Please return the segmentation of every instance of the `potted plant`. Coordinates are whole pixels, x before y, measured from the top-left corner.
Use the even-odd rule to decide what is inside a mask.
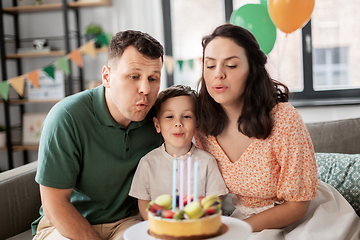
[[[0,123],[0,147],[5,146],[6,144],[6,131],[5,133],[6,128],[2,125]]]
[[[85,35],[86,41],[88,41],[94,38],[95,38],[102,33],[103,33],[102,27],[98,24],[93,23],[89,25],[85,28]],[[100,48],[101,46],[101,44],[95,41],[95,46],[96,48]]]

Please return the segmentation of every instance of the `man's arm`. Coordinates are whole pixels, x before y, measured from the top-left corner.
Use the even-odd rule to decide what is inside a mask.
[[[148,214],[146,210],[148,205],[149,202],[150,204],[150,200],[146,200],[138,199],[138,205],[139,211],[141,215],[144,220],[148,220]]]
[[[246,222],[250,224],[254,232],[259,232],[265,229],[276,229],[285,227],[299,220],[304,217],[310,205],[310,201],[297,202],[293,202],[285,201],[284,203],[264,211],[248,218],[244,220]]]
[[[92,227],[90,223],[82,216],[70,202],[70,196],[73,189],[57,189],[44,186],[40,184],[40,189],[41,199],[45,216],[46,216],[59,232],[62,235],[70,239],[80,239],[97,240],[101,240],[100,236],[97,233]]]

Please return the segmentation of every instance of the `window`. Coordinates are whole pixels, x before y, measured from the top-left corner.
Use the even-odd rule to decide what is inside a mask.
[[[349,78],[348,51],[348,47],[337,47],[335,48],[323,48],[315,49],[314,62],[314,90],[340,89],[352,88]]]
[[[360,104],[360,44],[357,43],[360,36],[360,16],[357,12],[360,7],[360,1],[316,0],[311,19],[304,27],[288,35],[277,29],[277,38],[273,49],[268,55],[268,62],[266,66],[271,76],[287,85],[292,93],[294,106],[348,104]],[[201,73],[201,67],[199,57],[201,57],[201,37],[210,32],[217,26],[225,22],[225,14],[227,19],[228,12],[229,0],[214,0],[210,1],[202,0],[193,1],[189,0],[162,0],[171,2],[172,27],[174,55],[174,83],[181,83],[190,85],[194,87]],[[248,3],[260,4],[260,0],[232,0],[232,11]]]
[[[198,80],[201,75],[201,66],[202,48],[201,43],[202,37],[210,33],[219,25],[225,23],[225,19],[224,0],[195,0],[171,0],[172,33],[174,73],[174,84],[182,84],[189,85],[195,89]]]

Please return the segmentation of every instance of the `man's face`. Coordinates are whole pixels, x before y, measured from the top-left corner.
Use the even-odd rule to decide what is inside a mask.
[[[103,84],[105,87],[105,96],[108,108],[114,120],[126,128],[132,121],[139,121],[143,120],[155,102],[160,85],[162,63],[161,58],[156,59],[152,59],[144,56],[140,53],[132,46],[128,46],[119,60],[113,62],[107,66],[103,66],[102,78]]]

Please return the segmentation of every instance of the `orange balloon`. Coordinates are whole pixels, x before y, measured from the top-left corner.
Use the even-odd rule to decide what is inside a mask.
[[[268,0],[268,9],[270,17],[277,28],[286,33],[291,33],[298,29],[302,27],[310,20],[315,4],[315,0]]]

